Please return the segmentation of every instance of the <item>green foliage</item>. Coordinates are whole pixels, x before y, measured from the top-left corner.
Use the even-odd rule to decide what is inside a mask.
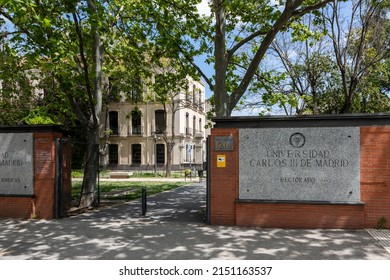
[[[353,4],[342,4],[338,3],[334,10],[330,8],[303,17],[291,23],[284,34],[279,34],[273,43],[269,55],[278,57],[280,62],[271,61],[275,66],[273,71],[267,70],[272,76],[261,79],[254,79],[255,85],[247,95],[243,106],[252,103],[252,107],[280,108],[287,114],[316,114],[389,112],[390,106],[388,79],[388,66],[389,56],[388,47],[390,39],[388,11],[374,1],[353,2],[355,13],[349,12],[347,16],[343,13],[338,16],[340,9],[344,11],[351,8]],[[360,17],[362,13],[372,17]],[[348,44],[343,38],[350,38]],[[341,23],[332,27],[331,23]],[[352,19],[354,24],[349,23]]]
[[[41,110],[38,108],[30,112],[23,120],[26,124],[34,125],[43,124],[56,124],[46,112]]]
[[[72,169],[71,176],[73,178],[82,178],[84,175],[84,173],[82,169]]]
[[[386,229],[386,227],[387,219],[383,216],[381,216],[378,221],[377,224],[377,229]]]
[[[12,125],[21,123],[23,118],[29,113],[31,107],[36,104],[37,100],[33,94],[34,93],[33,88],[29,80],[29,76],[27,71],[29,67],[28,61],[24,62],[20,60],[17,53],[8,41],[0,41],[0,124]]]

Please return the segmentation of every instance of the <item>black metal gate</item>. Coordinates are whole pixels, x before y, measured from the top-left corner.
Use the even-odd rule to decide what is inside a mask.
[[[210,154],[210,146],[211,136],[208,136],[206,142],[206,169],[207,173],[206,190],[206,223],[209,224],[210,224],[210,183],[211,177],[210,170],[211,172],[210,163],[210,159],[211,161]]]
[[[55,144],[55,154],[56,152],[55,161],[55,217],[58,218],[66,216],[72,202],[72,177],[71,173],[72,169],[84,169],[84,161],[87,144],[86,142],[72,141],[69,139],[57,138]],[[98,156],[95,164],[96,164],[97,173],[95,194],[97,206],[100,206],[100,167],[99,156]],[[97,153],[99,153],[99,145],[96,145]],[[78,178],[81,181],[85,178]]]
[[[55,197],[54,218],[60,218],[65,216],[70,206],[71,202],[71,189],[72,191],[71,182],[71,144],[69,139],[63,138],[56,138],[55,141]]]

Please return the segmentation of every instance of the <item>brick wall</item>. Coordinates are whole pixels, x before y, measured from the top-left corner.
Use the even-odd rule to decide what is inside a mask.
[[[0,218],[30,218],[32,211],[32,206],[33,198],[27,197],[0,197]]]
[[[34,162],[33,166],[34,174],[34,178],[33,183],[34,193],[31,197],[27,196],[0,196],[0,218],[19,218],[26,219],[31,218],[33,214],[42,219],[51,219],[55,217],[55,142],[55,138],[62,138],[62,133],[56,132],[35,132],[33,135],[34,142],[33,146],[34,156]],[[70,173],[71,167],[70,144],[65,150],[63,163],[65,167],[63,201],[64,205],[69,205],[70,201],[71,183]]]
[[[237,203],[236,225],[241,226],[260,226],[266,228],[350,228],[352,229],[364,227],[364,205],[327,205],[311,204],[265,203]]]
[[[390,227],[390,126],[362,126],[361,130],[360,171],[360,185],[362,205],[334,204],[283,203],[247,202],[238,200],[239,188],[239,156],[238,128],[216,128],[211,130],[210,155],[211,174],[210,201],[210,223],[222,225],[252,226],[289,228],[372,228],[377,226],[378,220],[383,216],[388,220],[387,227]],[[226,152],[214,151],[214,136],[233,136],[235,150]],[[226,168],[217,168],[216,159],[218,154],[226,154]]]
[[[361,127],[361,196],[361,200],[366,203],[364,212],[365,226],[367,228],[376,227],[379,219],[383,216],[387,219],[387,227],[390,228],[390,127]]]
[[[34,185],[35,197],[36,213],[39,218],[48,219],[54,218],[55,194],[55,139],[61,137],[61,134],[43,133],[34,134]]]

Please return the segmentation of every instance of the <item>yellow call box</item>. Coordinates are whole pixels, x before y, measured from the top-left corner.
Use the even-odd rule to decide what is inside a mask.
[[[222,168],[226,167],[226,156],[224,155],[217,155],[217,167],[221,167]]]

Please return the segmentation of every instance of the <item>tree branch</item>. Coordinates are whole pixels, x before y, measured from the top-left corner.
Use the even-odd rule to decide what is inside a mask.
[[[89,107],[93,116],[95,115],[95,112],[93,104],[94,104],[93,99],[92,91],[89,76],[88,63],[86,58],[85,56],[84,43],[82,34],[78,18],[75,12],[72,12],[73,19],[75,26],[75,27],[79,42],[79,47],[80,55],[82,62],[82,69],[83,71],[85,84],[89,102]]]
[[[256,31],[258,32],[253,33],[239,42],[231,49],[227,52],[227,58],[228,64],[231,58],[238,49],[253,39],[257,37],[262,35],[266,35],[268,33],[262,30]]]
[[[293,13],[293,17],[300,17],[306,14],[324,7],[327,4],[334,1],[335,0],[327,0],[320,2],[314,5],[308,6],[299,10],[297,10]]]
[[[192,65],[205,81],[209,86],[211,91],[215,90],[214,89],[214,85],[211,81],[201,69],[194,61],[192,57],[190,56],[178,45],[179,50],[180,50],[188,62]]]
[[[288,22],[291,18],[295,10],[302,4],[303,0],[298,0],[294,2],[288,0],[285,5],[285,9],[264,38],[260,46],[250,64],[247,71],[244,76],[240,84],[236,90],[231,94],[228,107],[231,112],[239,101],[248,87],[256,71],[266,52],[274,39],[276,35]]]
[[[188,54],[181,46],[177,41],[172,39],[174,43],[178,49],[180,53],[182,53],[184,57],[196,70],[209,86],[211,91],[213,91],[214,87],[214,85],[208,77],[196,63],[194,62],[193,57]],[[167,30],[165,28],[162,30],[168,34],[169,34]]]
[[[24,34],[24,32],[20,31],[16,31],[12,32],[0,32],[0,39],[3,38],[5,38],[10,35],[17,34]]]

